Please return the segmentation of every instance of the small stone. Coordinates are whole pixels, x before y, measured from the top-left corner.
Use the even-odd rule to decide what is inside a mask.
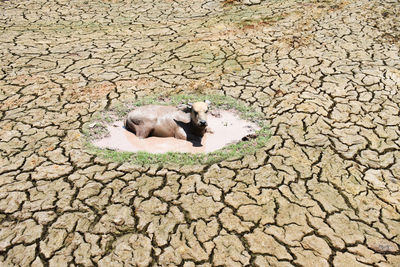
[[[247,5],[251,5],[260,4],[261,2],[261,0],[243,0],[242,3]]]
[[[120,226],[124,224],[125,220],[124,222],[124,219],[120,218],[117,218],[112,221],[115,223],[115,224]]]

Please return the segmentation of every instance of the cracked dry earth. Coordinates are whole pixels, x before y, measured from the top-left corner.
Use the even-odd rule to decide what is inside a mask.
[[[102,1],[0,0],[0,223],[0,266],[337,266],[400,266],[400,113],[400,57],[400,3],[396,1],[292,1],[266,1],[254,6],[220,2],[216,0]],[[226,94],[242,100],[263,113],[271,128],[272,137],[268,145],[253,155],[208,166],[138,166],[128,163],[116,163],[86,152],[81,128],[94,112],[111,108],[121,101],[159,93],[196,93]]]

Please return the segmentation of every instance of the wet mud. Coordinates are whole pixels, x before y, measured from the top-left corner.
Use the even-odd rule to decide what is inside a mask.
[[[187,141],[178,139],[171,137],[150,137],[143,139],[138,138],[136,135],[126,130],[123,125],[123,121],[118,121],[113,123],[107,127],[110,134],[106,137],[94,141],[93,144],[99,147],[131,152],[137,152],[142,151],[152,153],[182,152],[187,153],[209,153],[220,149],[230,144],[239,142],[245,137],[254,133],[260,127],[255,123],[244,120],[232,111],[220,110],[208,115],[208,128],[212,131],[206,133],[201,140],[201,145],[191,140]]]

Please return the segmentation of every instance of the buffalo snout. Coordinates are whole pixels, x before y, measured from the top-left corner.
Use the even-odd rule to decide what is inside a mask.
[[[206,120],[200,120],[199,123],[201,126],[207,126],[208,125]]]

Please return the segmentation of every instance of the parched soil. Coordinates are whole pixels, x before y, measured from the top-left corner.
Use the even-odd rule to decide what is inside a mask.
[[[200,0],[137,0],[133,1],[35,0],[27,1],[7,0],[0,3],[0,266],[359,266],[400,266],[400,18],[400,3],[393,0],[318,1],[270,0],[250,7],[235,1]],[[116,163],[86,152],[81,129],[95,112],[111,108],[118,102],[160,93],[167,94],[223,94],[240,99],[264,114],[273,134],[268,144],[253,155],[212,165],[184,166],[139,166],[128,163]]]

